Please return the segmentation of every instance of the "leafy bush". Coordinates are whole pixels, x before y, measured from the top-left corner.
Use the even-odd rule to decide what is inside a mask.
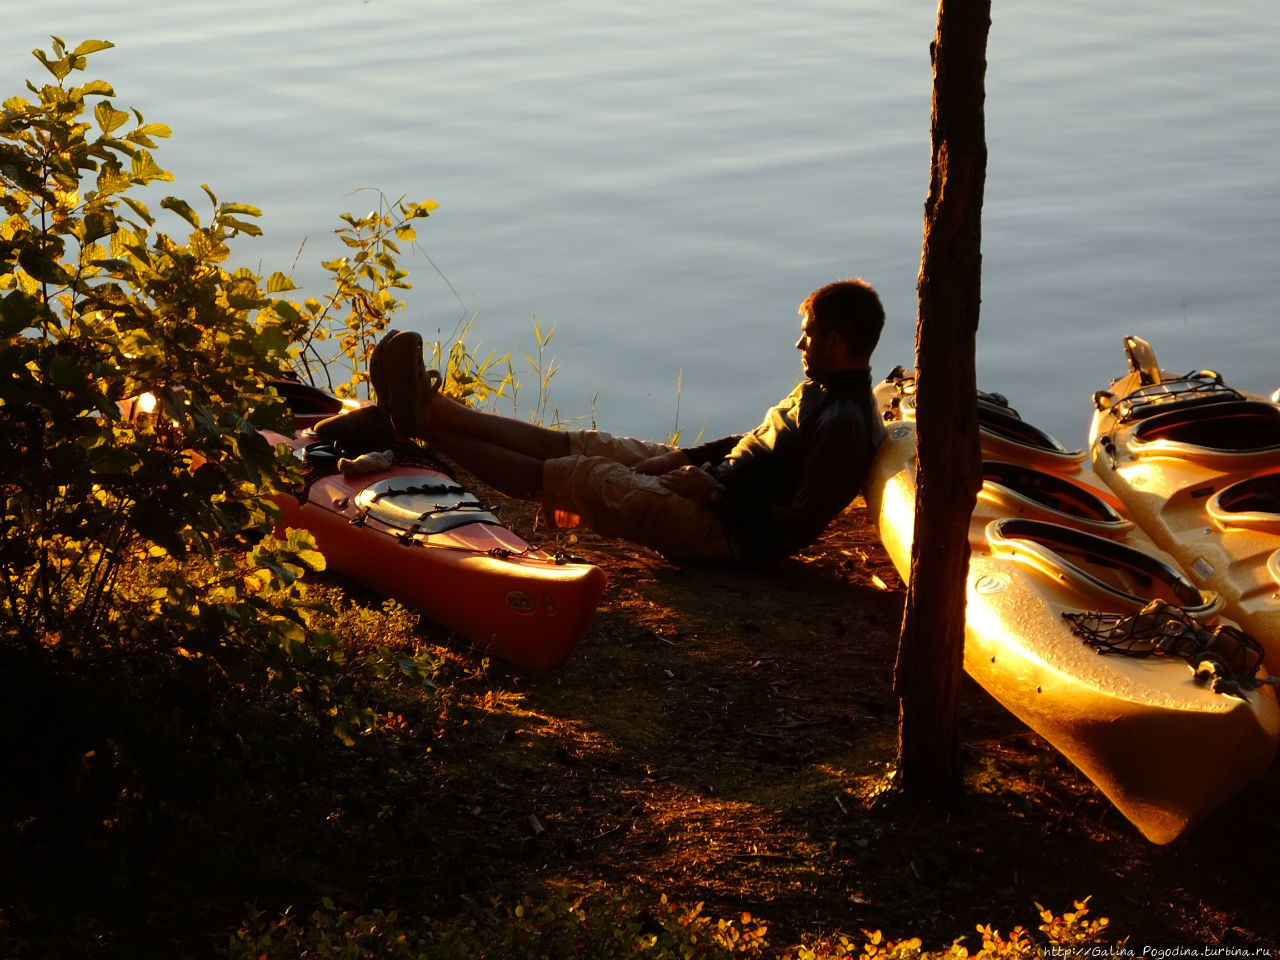
[[[111,86],[102,81],[68,82],[106,42],[88,41],[71,50],[56,37],[51,52],[35,54],[56,81],[4,101],[0,125],[0,436],[6,452],[0,468],[4,505],[0,551],[0,602],[5,612],[1,648],[47,661],[59,655],[81,658],[127,647],[179,647],[216,658],[249,644],[291,658],[304,637],[297,577],[324,563],[306,534],[271,537],[276,512],[263,497],[296,480],[294,461],[263,438],[260,428],[290,429],[290,411],[268,384],[289,369],[291,344],[301,332],[294,318],[273,308],[254,273],[226,268],[233,237],[258,234],[255,207],[221,202],[205,187],[212,210],[206,226],[187,202],[169,196],[159,203],[190,229],[184,242],[158,230],[150,209],[130,192],[173,177],[157,165],[151,152],[169,128],[113,106]],[[198,579],[182,561],[191,556],[207,560]],[[249,559],[245,569],[223,550],[233,544]],[[122,576],[125,569],[152,567],[149,577]]]
[[[54,81],[3,101],[0,123],[0,437],[9,455],[0,463],[4,509],[0,545],[0,651],[45,666],[143,652],[198,661],[230,677],[263,672],[286,694],[314,694],[324,706],[337,676],[351,671],[329,630],[313,626],[299,578],[325,562],[305,531],[272,536],[278,512],[267,497],[300,481],[297,461],[282,448],[273,449],[261,430],[292,431],[291,412],[271,384],[299,373],[352,397],[367,380],[367,356],[402,303],[392,294],[410,285],[395,258],[435,203],[385,202],[364,218],[345,214],[338,233],[350,254],[324,263],[335,284],[329,297],[297,303],[281,298],[295,286],[280,272],[265,277],[227,265],[235,237],[260,235],[254,206],[221,202],[206,185],[207,224],[188,202],[171,196],[159,201],[187,236],[163,233],[138,191],[173,178],[152,156],[169,129],[113,105],[114,90],[104,81],[71,82],[92,55],[113,45],[91,39],[72,49],[55,36],[51,52],[34,52]],[[477,361],[462,340],[432,347],[451,394],[468,401],[499,394],[508,380],[489,374],[493,359]],[[345,705],[335,726],[346,740],[363,709]],[[421,679],[412,658],[394,660],[411,679]],[[373,670],[387,659],[370,653]]]
[[[395,295],[395,291],[411,289],[407,272],[399,267],[400,243],[416,243],[415,220],[426,217],[439,205],[433,201],[407,202],[403,196],[392,202],[379,192],[379,207],[360,218],[347,212],[340,217],[344,225],[335,231],[350,254],[321,263],[333,281],[333,290],[323,298],[309,298],[301,304],[283,300],[272,300],[271,308],[303,329],[294,366],[308,380],[346,398],[371,397],[367,366],[374,345],[390,328],[393,315],[405,306]],[[505,377],[496,373],[506,357],[497,358],[491,353],[481,360],[466,347],[471,324],[466,323],[448,345],[438,339],[429,345],[431,364],[442,372],[444,392],[469,404],[497,397],[516,384],[509,368]],[[283,282],[269,285],[273,293],[293,288]]]

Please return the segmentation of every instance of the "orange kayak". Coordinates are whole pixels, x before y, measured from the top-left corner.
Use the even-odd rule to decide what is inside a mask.
[[[592,620],[606,583],[605,573],[593,564],[540,551],[503,525],[484,505],[428,459],[398,452],[390,467],[348,477],[337,469],[338,457],[304,433],[291,437],[267,432],[270,440],[290,446],[309,466],[302,490],[272,497],[283,512],[283,526],[310,530],[330,569],[378,593],[391,597],[461,635],[482,651],[524,668],[545,669],[562,665],[574,651]],[[279,390],[296,410],[299,424],[311,424],[342,409],[342,401],[297,383]]]

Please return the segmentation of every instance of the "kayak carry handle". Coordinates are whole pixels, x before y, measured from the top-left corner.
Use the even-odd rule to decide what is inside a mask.
[[[1150,344],[1142,338],[1135,335],[1124,336],[1124,347],[1131,371],[1138,374],[1142,385],[1153,385],[1161,383],[1162,379],[1159,367]]]

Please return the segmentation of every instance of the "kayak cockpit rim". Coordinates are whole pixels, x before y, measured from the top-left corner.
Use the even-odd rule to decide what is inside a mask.
[[[1216,455],[1251,457],[1280,454],[1280,405],[1258,400],[1234,400],[1181,408],[1177,407],[1147,418],[1134,427],[1129,448],[1137,456],[1182,456],[1194,460],[1200,452]]]
[[[1088,488],[1063,476],[1047,472],[1028,465],[998,460],[984,460],[982,466],[984,483],[980,495],[999,505],[1008,506],[1021,513],[1029,507],[1062,517],[1069,525],[1082,523],[1113,536],[1131,530],[1134,524],[1122,516],[1106,501]]]
[[[1211,518],[1222,527],[1256,529],[1280,533],[1280,472],[1271,472],[1250,477],[1233,483],[1214,494],[1206,503],[1206,511]]]
[[[1022,518],[1005,518],[992,521],[986,528],[986,536],[993,555],[1021,563],[1071,587],[1082,590],[1109,602],[1113,609],[1124,612],[1140,609],[1153,599],[1165,600],[1197,616],[1208,616],[1221,608],[1222,600],[1215,594],[1201,592],[1176,570],[1156,557],[1112,540],[1057,524]]]

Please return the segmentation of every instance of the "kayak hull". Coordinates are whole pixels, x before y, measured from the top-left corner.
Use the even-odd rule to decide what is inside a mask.
[[[1101,656],[1074,634],[1062,613],[1087,610],[1132,613],[1150,597],[1125,595],[1131,587],[1122,581],[1100,582],[1108,573],[1092,577],[1086,568],[1045,561],[1052,554],[1031,538],[1002,536],[1002,531],[1043,533],[1045,542],[1082,543],[1106,556],[1112,549],[1120,559],[1137,550],[1158,565],[1165,560],[1128,518],[1075,510],[1069,498],[1042,503],[998,482],[1016,475],[992,471],[985,462],[986,479],[970,524],[971,558],[967,577],[964,670],[1002,705],[1048,741],[1085,774],[1135,827],[1153,843],[1169,843],[1186,833],[1271,766],[1280,737],[1280,707],[1270,686],[1251,691],[1244,698],[1216,693],[1196,680],[1192,668],[1181,660]],[[887,435],[873,463],[866,485],[867,504],[889,555],[904,579],[909,573],[914,524],[916,434],[913,421],[887,423]],[[1218,602],[1183,583],[1166,598],[1210,612]],[[1079,487],[1083,501],[1103,491],[1086,470],[1065,478]],[[1036,456],[1042,470],[1054,471],[1058,461]]]
[[[371,490],[404,487],[430,491],[449,490],[436,498],[451,501],[445,512],[457,509],[459,487],[444,473],[421,465],[394,465],[387,469],[352,477],[335,472],[309,478],[303,494],[277,494],[273,499],[282,512],[282,526],[310,530],[330,569],[378,593],[397,600],[467,639],[481,652],[530,669],[550,669],[562,665],[576,649],[593,618],[607,581],[601,568],[581,561],[566,561],[537,550],[513,532],[491,520],[479,519],[438,530],[403,525],[370,508]],[[307,439],[274,435],[272,439],[300,451]]]

